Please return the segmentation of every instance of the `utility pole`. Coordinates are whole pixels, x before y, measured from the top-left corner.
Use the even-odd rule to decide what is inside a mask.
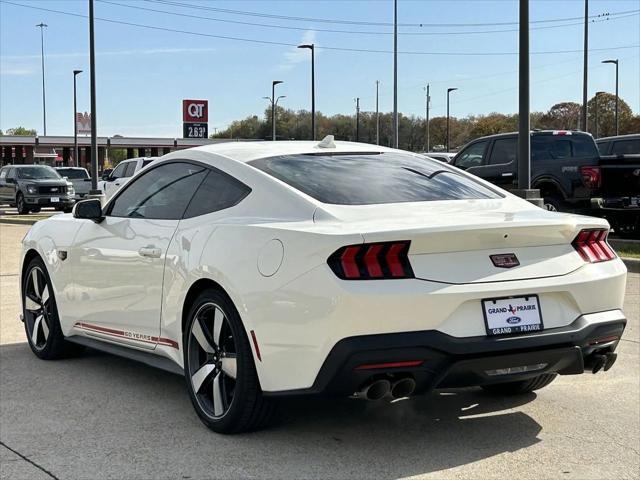
[[[428,153],[430,150],[430,131],[429,127],[430,111],[430,86],[431,85],[427,84],[426,89],[426,138],[425,151]]]
[[[450,153],[450,93],[453,91],[457,90],[457,88],[448,88],[447,91],[447,107],[446,130],[446,151]]]
[[[588,14],[588,0],[584,0],[584,36],[583,59],[583,104],[581,120],[581,127],[584,132],[588,131],[587,124],[587,105],[588,75]]]
[[[82,70],[73,70],[73,98],[74,120],[74,163],[77,168],[79,165],[79,156],[77,136],[77,101],[76,82],[76,78],[78,74],[82,73]]]
[[[359,140],[359,117],[360,111],[359,102],[360,98],[359,97],[355,99],[356,103],[356,137],[355,141],[358,142]]]
[[[393,90],[393,128],[394,148],[399,148],[399,136],[398,109],[397,86],[397,65],[398,43],[397,20],[397,0],[394,0],[394,62],[393,83],[394,81]]]
[[[45,72],[44,49],[44,40],[43,34],[44,28],[48,27],[48,25],[42,22],[35,27],[39,27],[41,31],[41,57],[42,79],[42,91],[43,113],[43,135],[45,136],[47,135],[46,126],[46,106],[45,83]]]
[[[95,67],[95,46],[94,23],[94,0],[89,0],[89,24],[90,46],[90,81],[91,125],[91,190],[89,194],[99,196],[103,194],[98,188],[98,157],[97,134],[96,90]]]
[[[376,80],[376,145],[379,145],[379,84],[379,80]]]

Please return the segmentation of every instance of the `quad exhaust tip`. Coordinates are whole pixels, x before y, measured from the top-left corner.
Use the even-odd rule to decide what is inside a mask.
[[[401,398],[408,397],[414,392],[416,385],[415,381],[411,378],[406,377],[398,380],[393,383],[391,387],[391,396],[395,399]]]

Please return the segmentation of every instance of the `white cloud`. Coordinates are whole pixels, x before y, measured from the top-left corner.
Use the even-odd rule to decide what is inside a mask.
[[[301,49],[296,47],[292,47],[284,53],[284,61],[278,65],[277,69],[283,71],[290,70],[295,66],[301,62],[310,61],[310,53],[308,49]],[[312,30],[307,30],[304,34],[299,44],[315,44],[316,32]]]

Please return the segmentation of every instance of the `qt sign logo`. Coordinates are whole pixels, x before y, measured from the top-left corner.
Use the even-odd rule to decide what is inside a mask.
[[[183,122],[190,123],[208,123],[208,100],[183,100]]]

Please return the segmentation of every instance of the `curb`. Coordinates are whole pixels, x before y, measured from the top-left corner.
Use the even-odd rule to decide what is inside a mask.
[[[625,257],[621,258],[625,264],[629,273],[640,273],[640,259],[634,258],[623,258]]]

